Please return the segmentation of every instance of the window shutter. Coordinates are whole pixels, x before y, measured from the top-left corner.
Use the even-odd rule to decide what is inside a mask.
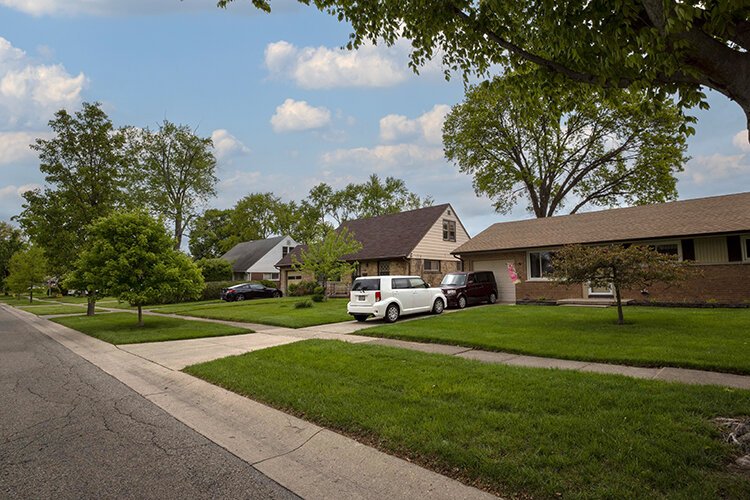
[[[693,239],[681,239],[682,252],[682,256],[683,260],[695,261],[695,247]]]
[[[731,236],[727,236],[727,242],[728,258],[729,262],[737,262],[742,261],[742,251],[740,237],[739,235],[735,235]]]

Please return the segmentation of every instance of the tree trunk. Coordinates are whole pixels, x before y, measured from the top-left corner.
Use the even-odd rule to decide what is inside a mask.
[[[624,322],[621,298],[620,290],[619,286],[615,284],[614,286],[618,311],[618,324],[623,326]]]
[[[175,216],[174,231],[175,246],[174,249],[176,250],[180,250],[183,230],[182,225],[182,215],[179,211]]]
[[[86,315],[89,316],[94,316],[95,312],[95,309],[96,297],[95,293],[92,293],[88,295],[87,300],[87,311]]]
[[[33,303],[33,283],[32,283],[29,290],[29,302],[32,303]]]
[[[138,305],[138,325],[139,327],[143,327],[144,326],[142,310],[142,306],[140,305]]]

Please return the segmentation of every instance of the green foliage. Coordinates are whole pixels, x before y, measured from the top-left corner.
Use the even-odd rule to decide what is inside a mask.
[[[168,297],[187,299],[200,297],[204,283],[199,269],[187,256],[173,249],[172,240],[161,222],[153,219],[146,212],[126,212],[113,214],[100,220],[90,228],[91,240],[89,245],[77,261],[76,268],[81,280],[98,285],[112,295],[137,307],[139,311],[139,324],[142,324],[141,309],[143,305],[160,301]]]
[[[497,68],[504,72],[523,70],[531,65],[564,78],[595,86],[646,89],[653,94],[679,94],[679,106],[684,109],[697,105],[708,107],[702,86],[714,89],[737,102],[748,117],[750,112],[750,86],[745,85],[750,64],[750,39],[747,35],[750,4],[743,0],[711,1],[574,0],[562,3],[550,0],[506,0],[471,2],[426,2],[422,0],[376,0],[365,2],[342,0],[300,0],[347,22],[353,28],[348,47],[358,47],[369,41],[392,44],[402,36],[410,40],[412,51],[410,64],[415,71],[433,58],[441,57],[446,72],[461,72],[466,80],[473,75],[486,75]],[[270,2],[253,0],[255,6],[270,11]],[[233,0],[220,0],[217,5],[225,6]]]
[[[300,296],[311,295],[315,293],[315,289],[320,285],[314,281],[303,280],[297,283],[293,283],[288,285],[288,294],[292,296]]]
[[[561,211],[570,199],[575,199],[568,212],[574,213],[586,205],[607,206],[655,203],[674,199],[677,194],[675,173],[682,171],[686,156],[685,136],[677,131],[684,120],[670,98],[657,99],[642,92],[612,89],[605,91],[565,81],[555,84],[549,81],[549,75],[536,71],[522,75],[511,74],[471,87],[464,102],[453,107],[444,124],[445,157],[457,163],[462,172],[473,175],[476,194],[491,197],[498,212],[509,213],[518,201],[523,201],[536,217],[550,217]]]
[[[187,125],[177,125],[165,119],[157,131],[152,131],[147,128],[140,130],[131,130],[139,160],[139,168],[137,186],[141,193],[141,198],[151,210],[172,222],[174,229],[175,250],[180,248],[184,231],[195,217],[198,206],[216,195],[216,160],[212,151],[213,145],[211,138],[198,137]]]
[[[294,304],[294,308],[297,309],[313,308],[313,302],[309,299],[304,299],[306,300],[299,301]]]
[[[23,210],[17,219],[33,244],[43,248],[51,266],[51,271],[59,275],[69,271],[80,250],[87,240],[89,225],[100,217],[128,204],[128,189],[132,180],[132,156],[127,153],[125,133],[121,130],[116,130],[99,103],[83,103],[82,109],[72,115],[62,108],[49,123],[54,135],[53,139],[38,139],[31,147],[39,154],[41,172],[45,174],[45,180],[49,187],[25,192]]]
[[[317,294],[317,293],[313,295],[312,296],[311,298],[313,302],[323,302],[327,300],[327,297],[323,294]]]
[[[343,260],[347,255],[352,255],[362,249],[362,245],[356,239],[353,234],[345,228],[339,231],[329,230],[325,237],[311,243],[306,250],[301,253],[299,261],[293,254],[293,269],[312,275],[324,289],[329,281],[337,280],[342,276],[350,275],[355,269],[357,263]]]
[[[9,274],[9,266],[10,260],[13,255],[24,247],[22,236],[20,231],[4,221],[0,221],[0,293],[4,293],[7,289],[5,281]]]
[[[233,233],[233,230],[231,222],[232,210],[227,210],[209,209],[195,219],[189,237],[189,248],[192,256],[196,259],[218,258],[231,248],[229,240]]]
[[[231,280],[232,276],[232,267],[231,263],[223,259],[217,258],[203,258],[195,262],[200,270],[203,277],[206,282],[214,282]]]
[[[10,291],[18,295],[22,294],[29,293],[29,301],[33,302],[33,292],[34,288],[44,283],[47,273],[49,265],[42,248],[33,246],[25,250],[18,250],[10,258],[8,267],[9,271],[9,275],[6,279],[6,285]]]
[[[592,287],[602,287],[611,285],[614,289],[618,307],[618,323],[623,324],[621,297],[621,291],[625,289],[646,288],[655,283],[669,284],[686,279],[692,273],[687,262],[679,261],[676,256],[662,254],[647,246],[635,245],[627,247],[620,245],[590,246],[582,245],[568,245],[555,252],[553,257],[554,277],[556,283],[567,286],[587,283]]]

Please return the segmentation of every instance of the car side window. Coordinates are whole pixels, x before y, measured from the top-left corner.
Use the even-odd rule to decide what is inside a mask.
[[[428,285],[420,278],[409,278],[409,282],[410,288],[428,288]]]
[[[257,284],[253,284],[252,286],[251,284],[249,288],[252,289],[259,290],[265,288],[261,285]]]
[[[476,280],[474,275],[469,275],[467,281],[467,283],[471,284],[475,282]]]
[[[394,278],[392,281],[392,289],[405,289],[409,288],[409,280],[405,278]]]

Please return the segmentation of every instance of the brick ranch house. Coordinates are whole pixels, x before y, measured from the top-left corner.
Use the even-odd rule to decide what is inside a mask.
[[[546,218],[494,224],[455,250],[453,254],[463,259],[465,270],[493,270],[498,281],[500,300],[507,302],[534,300],[582,299],[612,297],[609,289],[592,289],[587,286],[565,288],[552,283],[548,276],[551,271],[550,260],[556,248],[570,244],[647,244],[661,252],[677,255],[679,259],[693,261],[702,272],[686,281],[668,286],[657,284],[647,290],[626,290],[622,298],[643,302],[657,302],[750,304],[750,193],[735,194]],[[508,263],[514,266],[521,283],[513,286],[507,269]]]
[[[388,275],[419,275],[427,282],[435,285],[440,283],[444,274],[461,269],[461,260],[451,254],[456,247],[469,241],[469,236],[450,203],[375,217],[353,220],[342,223],[339,229],[346,228],[362,245],[362,249],[355,254],[346,256],[347,261],[358,262],[357,276]],[[306,246],[299,246],[275,264],[280,273],[280,287],[286,293],[289,284],[312,278],[292,269],[293,257],[299,260]],[[341,276],[341,283],[351,284],[351,276]]]

